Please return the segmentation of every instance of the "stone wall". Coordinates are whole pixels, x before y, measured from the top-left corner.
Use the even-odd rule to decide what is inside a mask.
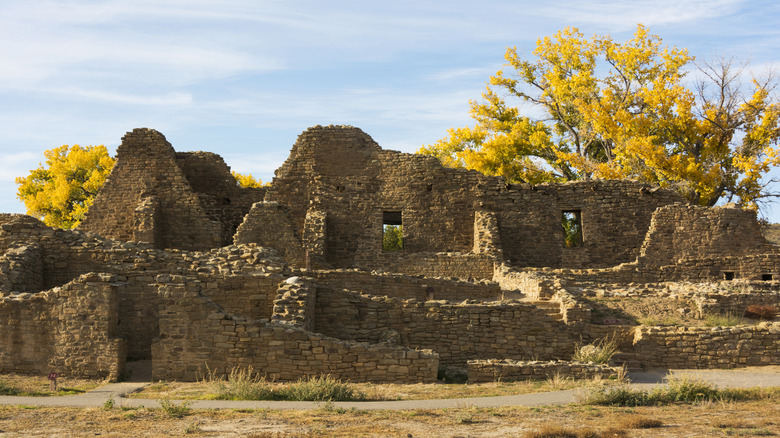
[[[420,301],[413,299],[407,300],[318,288],[314,330],[332,337],[373,343],[391,341],[410,348],[430,349],[439,353],[442,365],[465,367],[467,361],[474,359],[508,358],[515,359],[550,359],[569,358],[574,352],[574,337],[563,322],[555,320],[542,310],[530,303],[514,302],[487,304],[472,302],[453,304],[443,301]]]
[[[770,323],[766,322],[753,326],[702,328],[652,327],[641,327],[637,329],[634,342],[634,351],[644,367],[689,368],[732,368],[736,367],[780,364],[780,323]]]
[[[551,361],[547,362],[533,361],[516,361],[503,359],[505,360],[478,360],[468,361],[468,383],[501,382],[507,382],[529,380],[544,380],[556,377],[579,379],[591,379],[595,377],[608,378],[617,377],[618,368],[602,364],[562,361]]]
[[[401,274],[381,274],[355,270],[322,270],[304,273],[316,281],[319,287],[335,290],[348,290],[372,295],[424,301],[429,299],[454,301],[459,302],[465,300],[494,301],[502,299],[502,291],[496,283],[486,281],[472,282],[454,279],[410,276]]]
[[[764,239],[754,211],[746,210],[734,207],[715,207],[711,208],[689,205],[676,205],[660,208],[653,213],[651,224],[641,250],[640,263],[647,266],[656,266],[675,265],[683,261],[734,256],[754,255],[758,252],[774,252],[774,248]]]
[[[156,249],[146,244],[120,242],[77,231],[53,229],[28,216],[18,216],[0,225],[0,250],[4,255],[0,256],[0,285],[13,284],[14,275],[23,276],[30,272],[42,272],[41,291],[62,285],[87,272],[104,272],[116,274],[120,280],[128,284],[119,298],[119,320],[118,335],[127,339],[128,358],[133,359],[148,359],[151,354],[151,341],[158,333],[157,315],[158,297],[154,279],[158,274],[187,273],[200,276],[206,285],[206,293],[212,294],[215,300],[234,310],[241,309],[241,314],[253,317],[269,317],[273,306],[272,302],[286,266],[273,250],[244,245],[226,247],[205,252],[169,251]],[[20,246],[22,241],[39,246],[40,262],[36,259],[15,267],[13,271],[3,271],[9,264],[6,250]]]
[[[513,184],[504,189],[486,190],[483,203],[485,209],[495,211],[497,217],[503,254],[507,261],[516,267],[589,268],[603,268],[635,260],[648,229],[653,211],[659,207],[683,201],[681,197],[674,192],[630,181],[612,181],[596,180],[555,184],[527,185]],[[562,224],[563,211],[575,211],[580,213],[583,238],[582,247],[565,247]]]
[[[222,375],[237,367],[250,368],[269,379],[285,381],[324,374],[343,380],[406,383],[435,381],[438,367],[438,355],[429,351],[418,351],[385,344],[375,345],[339,340],[308,331],[298,327],[243,318],[229,314],[201,293],[202,284],[178,277],[160,279],[170,281],[160,285],[161,298],[159,312],[161,336],[154,341],[152,379],[181,380],[194,380],[204,375],[207,369]]]
[[[305,256],[300,237],[293,227],[290,217],[283,206],[276,202],[258,202],[253,205],[243,222],[238,228],[234,238],[234,244],[245,244],[254,243],[260,246],[273,248],[278,251],[291,266],[300,267],[305,267]]]
[[[674,192],[630,181],[586,181],[563,184],[524,185],[506,184],[502,178],[485,176],[477,172],[443,167],[434,157],[383,150],[367,135],[356,128],[344,126],[315,126],[300,135],[284,165],[278,170],[265,199],[287,206],[297,234],[303,235],[306,213],[312,208],[327,214],[324,260],[335,267],[386,268],[412,273],[397,263],[405,258],[396,253],[478,253],[495,260],[504,257],[515,266],[582,267],[605,267],[636,260],[653,212],[658,207],[684,201]],[[384,214],[401,212],[404,242],[403,251],[383,251],[381,241]],[[581,247],[565,248],[561,218],[564,211],[575,211],[581,215],[584,243]],[[474,278],[486,278],[482,269]]]
[[[126,354],[124,340],[120,339],[117,328],[119,297],[124,291],[125,285],[114,276],[102,274],[86,274],[63,286],[38,294],[25,293],[0,296],[0,372],[9,372],[44,375],[50,372],[57,372],[67,377],[102,378],[116,379],[123,372]]]
[[[143,128],[127,132],[117,150],[116,164],[79,227],[82,230],[124,241],[136,240],[141,236],[158,248],[175,248],[193,250],[210,249],[228,244],[238,225],[253,203],[263,198],[265,189],[239,189],[226,164],[215,154],[200,152],[177,154],[162,134],[154,130]]]

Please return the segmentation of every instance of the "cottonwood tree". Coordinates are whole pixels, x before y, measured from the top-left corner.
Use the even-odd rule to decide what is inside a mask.
[[[686,50],[663,46],[661,39],[639,24],[632,39],[620,44],[608,36],[585,37],[575,28],[568,28],[538,41],[530,59],[521,58],[516,48],[509,48],[505,55],[509,69],[499,71],[491,78],[481,101],[472,101],[470,111],[476,126],[451,129],[447,137],[418,151],[436,156],[446,165],[475,169],[487,174],[504,176],[509,181],[534,183],[594,178],[615,179],[634,179],[677,189],[693,203],[710,206],[723,199],[752,208],[768,196],[766,174],[779,163],[780,107],[772,95],[773,79],[753,80],[748,91],[742,82],[744,70],[729,60],[696,65]],[[690,76],[698,76],[698,80],[686,81],[687,69],[693,68]]]
[[[49,226],[63,228],[72,228],[78,225],[83,219],[94,198],[114,165],[115,161],[108,153],[104,145],[94,146],[65,145],[44,152],[46,164],[41,164],[26,177],[18,177],[15,181],[18,186],[17,197],[24,202],[28,214],[40,218]]]

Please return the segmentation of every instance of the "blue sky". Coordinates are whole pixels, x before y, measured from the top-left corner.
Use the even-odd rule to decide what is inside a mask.
[[[301,131],[312,125],[345,124],[360,127],[385,148],[411,152],[446,135],[446,128],[469,125],[468,100],[478,99],[489,76],[501,68],[506,47],[517,46],[519,53],[530,53],[537,39],[568,26],[577,26],[585,35],[610,34],[617,40],[627,40],[640,22],[670,45],[688,48],[700,61],[727,55],[750,62],[750,69],[759,74],[776,65],[780,44],[780,2],[727,0],[537,1],[329,1],[164,1],[23,1],[0,0],[0,212],[25,212],[17,198],[14,177],[28,174],[43,158],[43,151],[64,144],[105,144],[113,154],[125,132],[138,127],[157,128],[178,151],[203,150],[219,153],[233,169],[269,181]],[[763,212],[771,221],[780,222],[780,205]]]

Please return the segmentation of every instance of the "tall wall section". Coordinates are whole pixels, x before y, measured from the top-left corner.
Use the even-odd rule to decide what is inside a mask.
[[[79,229],[122,241],[146,241],[158,248],[174,248],[192,250],[210,249],[229,244],[238,225],[252,204],[264,196],[264,189],[239,189],[223,159],[214,154],[201,152],[177,153],[161,133],[151,129],[139,128],[127,133],[117,151],[116,164],[94,201]]]
[[[304,236],[307,213],[313,210],[326,214],[324,260],[336,268],[355,267],[369,269],[406,269],[406,260],[420,253],[448,253],[450,258],[477,251],[488,258],[504,257],[513,265],[521,267],[606,267],[633,261],[637,257],[653,211],[658,207],[684,201],[677,193],[630,181],[590,181],[532,186],[525,184],[506,184],[502,178],[486,176],[478,172],[443,167],[434,157],[383,150],[366,134],[356,128],[344,126],[315,126],[301,134],[283,166],[278,169],[265,201],[275,201],[286,207],[297,235]],[[562,221],[564,212],[576,212],[581,219],[584,245],[570,248],[565,245]],[[403,228],[403,251],[385,251],[382,247],[383,224],[400,218]],[[470,261],[476,278],[484,278],[484,267],[476,260]],[[483,229],[489,225],[498,235],[484,236]],[[478,240],[489,237],[491,242]]]
[[[0,372],[13,372],[25,374],[44,374],[55,371],[66,377],[79,377],[116,379],[123,372],[126,357],[125,342],[117,329],[119,298],[126,284],[118,282],[116,276],[89,274],[80,277],[65,285],[39,294],[0,295]]]

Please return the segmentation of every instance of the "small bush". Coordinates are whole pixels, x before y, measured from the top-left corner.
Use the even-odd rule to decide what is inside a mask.
[[[190,413],[191,409],[191,402],[183,402],[179,404],[167,399],[161,399],[159,403],[163,411],[169,416],[175,418],[182,418]]]
[[[4,381],[0,380],[0,395],[17,395],[21,392],[18,389],[11,386]]]
[[[587,345],[577,344],[575,350],[572,360],[582,362],[591,362],[601,364],[605,364],[609,362],[614,355],[618,352],[617,343],[615,339],[604,338],[594,344]]]
[[[777,307],[770,305],[749,305],[746,309],[744,315],[746,318],[762,320],[774,320],[777,316]]]
[[[209,379],[214,386],[216,393],[216,398],[223,400],[273,400],[274,398],[272,385],[263,378],[252,375],[252,367],[246,369],[234,368],[227,377],[227,380],[214,377],[213,373]]]
[[[366,396],[361,392],[357,391],[351,386],[329,376],[319,376],[307,379],[302,379],[292,384],[287,385],[276,392],[275,399],[281,400],[298,401],[358,401],[365,400]]]

